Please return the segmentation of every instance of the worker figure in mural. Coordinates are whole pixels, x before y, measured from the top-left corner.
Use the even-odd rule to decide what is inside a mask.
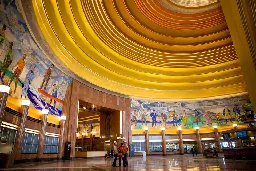
[[[33,65],[26,75],[26,76],[22,90],[22,94],[21,96],[26,98],[27,97],[27,93],[29,88],[29,86],[34,78],[35,76],[35,72],[34,74],[35,70],[35,65]]]
[[[194,111],[196,123],[198,125],[199,122],[203,122],[201,120],[201,114],[196,108]]]
[[[147,125],[147,110],[145,108],[142,112],[142,126],[143,124]]]
[[[186,128],[187,124],[187,113],[184,109],[182,112],[183,117],[182,118],[182,122]]]
[[[210,115],[210,111],[206,111],[204,115],[205,117],[206,123],[207,125],[211,125],[212,124],[212,120]]]
[[[173,126],[177,126],[178,122],[178,115],[175,110],[172,112],[173,122]]]
[[[224,108],[223,111],[223,115],[227,125],[228,121],[232,122],[231,110],[227,108]]]
[[[134,125],[137,126],[137,117],[136,113],[137,115],[137,110],[136,110],[132,112],[132,122],[136,124]]]
[[[9,47],[6,54],[3,62],[0,68],[0,77],[3,79],[7,70],[11,64],[13,60],[12,47],[13,49],[13,42],[10,42],[9,45]]]
[[[240,115],[241,111],[238,105],[236,104],[233,108],[233,112],[235,120],[239,122],[240,120]]]
[[[5,23],[2,27],[2,29],[0,31],[0,45],[2,45],[5,39],[5,36],[6,26]]]
[[[24,54],[21,59],[19,59],[17,63],[14,67],[15,68],[16,66],[16,69],[15,69],[13,74],[9,81],[8,85],[9,87],[12,82],[14,78],[16,78],[15,83],[14,94],[16,91],[16,89],[18,84],[19,78],[25,66],[26,55]]]
[[[152,119],[152,127],[156,126],[157,122],[157,120],[156,122],[157,114],[154,109],[153,111],[150,115],[150,116]]]
[[[43,81],[40,87],[40,89],[42,89],[46,90],[46,88],[50,79],[50,78],[52,74],[52,70],[54,67],[53,63],[50,67],[49,66],[44,75],[44,77]]]
[[[166,113],[161,113],[161,115],[163,126],[166,126],[167,117]]]
[[[58,92],[59,87],[58,87],[56,83],[55,82],[52,86],[51,91],[50,89],[50,93],[53,97],[57,98]],[[56,107],[56,101],[54,98],[54,107]],[[53,99],[50,99],[50,104],[51,104]]]

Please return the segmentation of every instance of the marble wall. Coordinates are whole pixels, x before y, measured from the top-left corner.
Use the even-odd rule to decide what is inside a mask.
[[[64,101],[63,110],[63,115],[67,116],[66,124],[66,128],[64,138],[64,142],[71,142],[72,149],[71,153],[71,157],[75,157],[75,147],[76,137],[77,125],[78,105],[78,101],[81,100],[95,105],[117,110],[121,110],[125,112],[123,112],[123,137],[125,137],[127,141],[131,142],[132,138],[131,137],[131,119],[129,113],[131,112],[130,105],[130,99],[116,96],[102,92],[87,86],[83,84],[76,80],[73,80],[71,85],[68,87]],[[114,129],[121,126],[119,124],[119,119],[113,119],[117,117],[113,117],[111,121],[111,128],[115,133]]]

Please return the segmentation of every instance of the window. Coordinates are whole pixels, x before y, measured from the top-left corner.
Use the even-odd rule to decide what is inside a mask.
[[[133,142],[134,146],[135,152],[145,151],[145,142]]]
[[[37,153],[38,149],[38,147],[39,135],[37,134],[29,133],[25,133],[24,135],[22,149],[22,153]]]
[[[54,154],[58,153],[58,147],[59,139],[60,138],[56,137],[45,136],[44,147],[44,153],[50,153]]]
[[[179,150],[179,146],[178,142],[166,142],[166,151],[169,152],[178,152]]]
[[[152,152],[162,152],[162,142],[149,142],[149,151]]]
[[[16,130],[7,128],[5,127],[1,127],[0,141],[7,144],[12,145],[14,144],[17,132]]]

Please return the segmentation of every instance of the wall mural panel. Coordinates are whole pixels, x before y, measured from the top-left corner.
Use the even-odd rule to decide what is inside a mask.
[[[170,102],[157,102],[138,100],[132,100],[131,105],[133,110],[131,114],[133,129],[144,129],[144,127],[148,127],[150,129],[166,127],[166,129],[181,126],[185,128],[202,127],[207,127],[215,125],[223,126],[230,125],[234,123],[240,124],[246,122],[249,118],[253,118],[254,116],[253,108],[251,104],[247,95],[243,95],[245,96],[240,96],[228,98],[212,100],[194,101]]]
[[[36,109],[49,108],[50,113],[54,115],[60,116],[62,113],[63,100],[68,86],[71,82],[71,78],[67,76],[51,63],[37,45],[30,34],[28,29],[20,13],[15,0],[1,0],[0,9],[0,83],[11,86],[10,95],[15,98],[29,98]]]

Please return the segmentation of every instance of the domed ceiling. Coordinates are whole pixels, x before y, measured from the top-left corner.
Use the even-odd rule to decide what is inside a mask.
[[[42,36],[58,59],[75,74],[85,80],[102,88],[133,97],[157,99],[186,99],[203,98],[240,93],[246,91],[244,81],[229,31],[221,8],[217,0],[91,0],[57,0],[53,1],[45,0],[32,0],[33,11]]]

